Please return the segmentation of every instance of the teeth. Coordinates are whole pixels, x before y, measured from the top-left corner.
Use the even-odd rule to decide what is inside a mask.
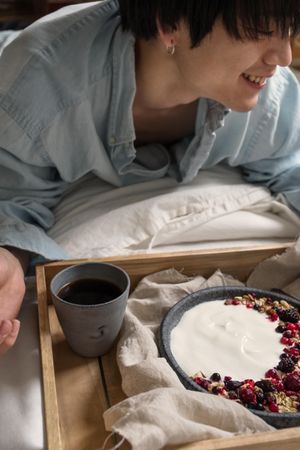
[[[243,76],[250,81],[254,83],[259,85],[263,85],[265,83],[266,79],[266,77],[258,77],[244,73],[243,72]]]

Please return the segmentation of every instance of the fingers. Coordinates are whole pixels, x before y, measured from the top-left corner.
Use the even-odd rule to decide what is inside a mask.
[[[15,343],[20,329],[20,321],[16,319],[12,320],[3,320],[0,324],[0,355],[2,355],[8,351]]]

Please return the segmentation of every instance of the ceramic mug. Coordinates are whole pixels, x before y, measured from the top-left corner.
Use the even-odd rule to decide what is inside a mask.
[[[109,263],[95,262],[74,265],[62,270],[55,275],[50,284],[51,297],[61,326],[67,341],[74,352],[86,357],[95,357],[100,356],[108,352],[118,336],[123,320],[130,288],[130,280],[128,274],[121,268]]]

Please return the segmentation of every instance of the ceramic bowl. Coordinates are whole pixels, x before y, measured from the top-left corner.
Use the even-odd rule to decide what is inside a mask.
[[[170,365],[176,373],[180,380],[187,389],[203,392],[213,396],[190,378],[181,368],[178,364],[171,351],[170,342],[171,331],[179,322],[184,313],[200,303],[231,298],[235,296],[241,296],[248,293],[254,293],[258,297],[268,296],[273,300],[285,300],[295,307],[299,310],[300,306],[300,301],[283,294],[275,292],[250,288],[232,287],[217,287],[215,288],[210,288],[197,291],[185,297],[172,307],[165,316],[161,324],[159,331],[159,348],[161,356],[165,357]],[[265,411],[261,411],[249,408],[249,410],[264,420],[269,424],[277,428],[295,427],[300,425],[300,412],[284,413],[274,413]]]

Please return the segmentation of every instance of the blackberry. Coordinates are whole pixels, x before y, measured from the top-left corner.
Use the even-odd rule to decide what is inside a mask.
[[[288,357],[284,359],[281,359],[276,368],[281,371],[285,373],[288,373],[293,371],[295,367],[295,364],[290,357]]]
[[[285,331],[285,327],[281,325],[278,325],[275,329],[276,332],[279,333],[283,333]]]
[[[284,380],[284,385],[285,389],[294,391],[299,392],[300,390],[300,372],[295,372],[291,374],[289,374],[287,375]]]
[[[279,319],[283,321],[284,322],[297,323],[299,319],[299,313],[297,309],[295,308],[291,308],[287,309],[277,309],[277,313],[279,317]]]
[[[255,384],[256,386],[260,388],[265,392],[274,392],[276,389],[270,380],[262,379],[264,380],[257,381]]]
[[[221,375],[218,373],[213,373],[210,378],[211,380],[217,382],[221,380]]]
[[[262,404],[265,399],[265,397],[263,393],[264,392],[257,392],[256,395],[256,397],[258,404]]]
[[[243,383],[239,381],[235,380],[228,380],[230,381],[226,381],[225,384],[226,389],[230,391],[234,391],[241,387]]]

